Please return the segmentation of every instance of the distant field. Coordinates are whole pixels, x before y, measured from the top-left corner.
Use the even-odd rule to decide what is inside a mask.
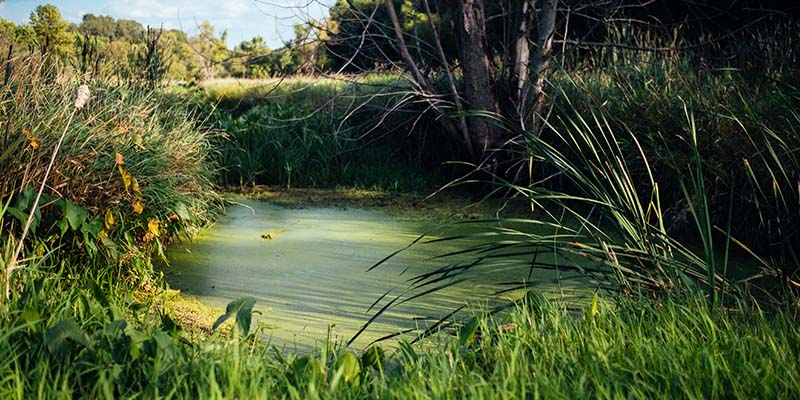
[[[285,78],[261,79],[248,79],[228,78],[205,81],[200,84],[208,99],[217,103],[225,109],[245,110],[255,105],[279,101],[316,108],[331,103],[337,99],[346,99],[345,105],[362,96],[395,96],[400,91],[408,89],[408,82],[398,75],[387,75],[372,74],[363,76],[296,76]]]

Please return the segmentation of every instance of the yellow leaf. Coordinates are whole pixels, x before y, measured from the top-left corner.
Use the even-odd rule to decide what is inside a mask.
[[[32,138],[31,132],[28,129],[24,128],[23,133],[28,141],[30,146],[34,149],[32,150],[38,150],[40,146],[39,142],[36,139]]]
[[[111,209],[108,209],[105,214],[104,222],[106,229],[110,229],[115,223],[116,222],[115,217],[112,212]]]
[[[143,139],[141,135],[138,134],[134,136],[134,144],[140,148],[144,149],[143,143]]]
[[[117,152],[115,155],[116,164],[119,165],[120,165],[124,164],[124,160],[123,155]]]
[[[123,182],[126,192],[130,190],[129,189],[132,183],[133,178],[131,174],[127,171],[123,169],[121,165],[118,165],[118,169],[122,177]]]
[[[148,223],[148,234],[152,236],[153,237],[158,237],[160,236],[159,231],[159,224],[158,220],[154,219],[150,219]]]
[[[134,177],[131,178],[132,182],[132,191],[137,194],[141,194],[138,182],[136,178]]]
[[[143,211],[143,206],[141,200],[137,200],[133,205],[133,212],[137,214],[141,214]]]

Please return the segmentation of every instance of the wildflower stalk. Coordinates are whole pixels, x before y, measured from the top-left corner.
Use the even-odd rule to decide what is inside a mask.
[[[29,230],[36,210],[37,210],[40,199],[53,166],[61,145],[76,113],[83,108],[90,96],[90,92],[87,85],[81,85],[78,90],[75,102],[65,127],[55,147],[36,197],[30,211],[19,240],[7,269],[5,279],[5,287],[6,299],[10,298],[11,282],[12,272],[23,267],[18,264],[18,259],[24,245],[24,241]]]

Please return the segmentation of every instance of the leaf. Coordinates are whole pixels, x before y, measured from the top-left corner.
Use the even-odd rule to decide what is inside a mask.
[[[161,329],[169,333],[174,333],[179,332],[183,329],[166,313],[162,315],[161,322],[162,322]]]
[[[294,361],[291,366],[293,380],[297,383],[302,379],[314,379],[319,376],[324,375],[324,371],[322,363],[313,357],[307,356],[303,356]]]
[[[341,374],[342,378],[344,378],[345,383],[357,382],[361,369],[358,359],[351,353],[343,353],[337,360],[336,364],[337,374]]]
[[[90,235],[94,239],[98,238],[100,232],[103,226],[101,221],[99,217],[96,217],[89,221],[84,220],[83,224],[82,224],[80,229],[82,233]]]
[[[141,196],[141,193],[137,178],[131,176],[131,188],[133,192],[139,196]]]
[[[141,201],[137,199],[134,203],[132,207],[133,212],[136,214],[141,214],[143,211],[143,205]]]
[[[111,209],[108,209],[105,214],[104,219],[104,225],[107,230],[111,229],[116,222],[116,219]]]
[[[166,332],[162,331],[156,331],[152,337],[156,344],[159,350],[163,350],[167,349],[172,346],[173,342],[173,338]]]
[[[16,218],[19,222],[24,224],[27,220],[27,216],[25,212],[15,207],[7,207],[6,211],[11,215]]]
[[[380,346],[374,345],[367,349],[364,353],[361,358],[361,364],[363,368],[371,368],[369,367],[381,369],[385,359],[385,355],[384,351]]]
[[[185,204],[181,203],[179,203],[175,206],[174,210],[175,214],[182,220],[189,220],[191,219],[191,215]]]
[[[122,165],[125,163],[122,154],[121,154],[117,152],[115,154],[115,159],[116,165]]]
[[[64,199],[62,203],[62,212],[67,220],[72,230],[76,230],[80,228],[84,221],[88,218],[89,214],[88,210],[82,207],[76,205],[68,199]]]
[[[147,235],[149,235],[152,237],[158,237],[160,236],[159,229],[159,224],[158,220],[154,219],[152,219],[148,221],[148,230]]]
[[[244,297],[237,300],[233,301],[227,305],[225,314],[219,317],[213,325],[211,330],[216,330],[219,326],[231,317],[235,315],[234,330],[238,330],[242,335],[246,335],[249,333],[252,317],[252,310],[256,300],[251,297]]]
[[[27,323],[32,323],[30,324],[37,322],[41,319],[40,314],[35,310],[30,308],[26,308],[22,313],[20,317],[21,317],[21,319]]]
[[[407,362],[416,362],[419,357],[409,342],[403,339],[399,344],[399,350]]]
[[[121,165],[118,165],[118,169],[121,175],[124,186],[126,192],[129,192],[133,177],[132,176],[129,172],[124,169],[123,169]]]
[[[463,347],[474,340],[476,334],[479,326],[480,321],[478,317],[472,317],[468,323],[461,327],[458,337],[459,339],[459,346]]]
[[[88,337],[83,330],[82,331],[75,321],[71,319],[60,321],[60,322],[53,327],[47,330],[45,337],[47,347],[51,354],[54,354],[59,351],[64,347],[66,341],[69,340],[86,347],[90,346],[91,344]]]

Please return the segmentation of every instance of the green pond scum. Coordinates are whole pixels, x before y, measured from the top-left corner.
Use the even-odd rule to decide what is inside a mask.
[[[454,252],[467,241],[423,244],[403,251],[377,268],[370,269],[387,255],[404,248],[422,235],[430,233],[426,240],[436,240],[436,224],[413,208],[388,214],[380,209],[307,206],[283,206],[261,201],[238,198],[227,205],[225,216],[194,240],[172,246],[167,255],[171,262],[163,271],[170,287],[221,311],[228,302],[247,295],[256,298],[260,321],[267,327],[267,339],[276,346],[308,352],[330,339],[338,343],[349,340],[370,317],[374,302],[386,293],[414,292],[409,280],[435,266],[457,262],[464,257],[437,257]],[[457,308],[467,306],[474,311],[488,302],[503,302],[488,296],[502,288],[498,283],[513,280],[513,274],[496,274],[429,294],[424,301],[407,303],[392,309],[378,318],[352,346],[361,349],[375,339],[405,330],[423,331]],[[541,270],[529,279],[543,291],[556,291],[559,286],[556,273]],[[573,282],[562,283],[560,290],[574,294],[577,290]],[[503,297],[507,299],[514,297],[512,292]]]

